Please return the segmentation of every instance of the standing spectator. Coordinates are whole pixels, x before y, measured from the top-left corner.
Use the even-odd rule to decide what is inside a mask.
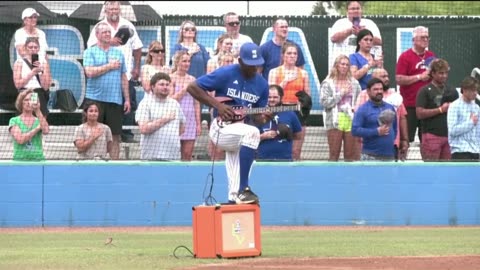
[[[187,91],[187,87],[191,82],[195,81],[195,78],[187,73],[190,66],[190,55],[185,51],[177,51],[174,57],[174,65],[171,76],[173,92],[170,96],[178,102],[186,118],[185,129],[180,138],[181,146],[181,161],[191,161],[196,138],[201,134],[201,116],[200,103],[191,96]]]
[[[423,161],[431,161],[450,160],[451,156],[450,147],[448,141],[448,134],[447,115],[450,103],[458,98],[458,92],[453,88],[447,85],[448,74],[450,68],[448,62],[442,59],[434,59],[430,66],[430,75],[432,79],[431,83],[420,89],[416,99],[416,111],[417,117],[421,122],[422,139],[421,144],[421,153]]]
[[[395,78],[398,85],[400,85],[400,93],[403,98],[403,102],[407,110],[407,117],[409,133],[409,141],[413,142],[418,127],[418,136],[421,143],[422,141],[422,131],[420,128],[420,121],[417,117],[416,110],[416,98],[420,89],[429,83],[431,79],[429,74],[428,65],[435,56],[435,54],[427,49],[429,45],[429,35],[428,28],[422,26],[418,26],[413,29],[413,47],[407,50],[400,55],[396,67],[396,76]]]
[[[356,52],[349,56],[351,65],[351,72],[354,78],[357,79],[360,84],[362,90],[366,89],[367,82],[372,78],[373,71],[377,68],[382,68],[383,64],[383,59],[375,59],[374,55],[370,52],[372,47],[373,35],[371,31],[367,29],[362,29],[358,34]]]
[[[257,158],[263,160],[290,161],[294,160],[292,155],[293,143],[296,140],[300,140],[302,129],[301,124],[296,114],[291,111],[283,111],[275,114],[271,120],[259,128],[260,130],[260,141]],[[283,89],[278,85],[270,85],[268,103],[268,107],[282,106],[282,98],[284,94]]]
[[[303,53],[299,45],[292,41],[288,39],[288,22],[283,18],[277,18],[274,22],[272,27],[274,34],[273,38],[269,41],[261,45],[260,49],[262,57],[264,58],[265,62],[259,70],[264,78],[268,80],[270,70],[277,67],[281,65],[282,55],[283,55],[281,51],[284,44],[287,41],[297,46],[297,60],[295,66],[303,68],[305,61]]]
[[[351,75],[349,58],[344,55],[339,55],[335,60],[334,65],[328,76],[321,84],[321,97],[320,101],[325,110],[324,119],[324,124],[327,130],[327,137],[329,148],[329,161],[338,161],[343,141],[344,157],[344,161],[354,161],[360,159],[356,138],[353,137],[351,132],[352,128],[353,114],[354,103],[361,90],[360,86],[357,80]]]
[[[480,159],[480,125],[478,122],[480,115],[480,108],[475,102],[479,85],[478,81],[471,77],[466,77],[461,84],[461,89],[462,97],[451,103],[447,117],[448,131],[448,139],[452,154],[451,154],[452,161],[471,161],[478,162]]]
[[[38,94],[40,104],[39,105],[43,115],[47,117],[48,113],[48,109],[47,107],[50,93],[49,90],[52,80],[50,68],[47,58],[41,58],[39,53],[40,47],[39,39],[35,37],[28,37],[24,46],[24,58],[18,58],[15,63],[13,73],[15,86],[20,92],[26,89],[34,89],[34,92]]]
[[[241,46],[238,64],[222,67],[207,75],[201,77],[189,85],[187,91],[195,98],[201,102],[215,108],[214,116],[219,116],[211,122],[209,135],[216,145],[226,151],[226,167],[229,184],[228,198],[231,203],[258,203],[258,197],[249,187],[249,176],[255,156],[255,152],[260,141],[260,134],[258,128],[240,121],[234,121],[234,116],[238,114],[229,106],[208,95],[205,91],[215,91],[215,97],[231,98],[231,105],[238,105],[246,107],[266,107],[268,100],[268,82],[257,73],[257,67],[265,63],[257,45],[253,43],[246,43]],[[271,117],[271,113],[267,113],[254,115],[248,119],[256,125],[265,124]]]
[[[232,40],[229,35],[225,34],[223,34],[218,38],[216,43],[217,47],[214,52],[214,56],[213,56],[208,60],[207,67],[207,74],[211,72],[219,67],[218,58],[220,55],[228,53],[232,53]]]
[[[197,30],[194,23],[189,20],[184,20],[180,26],[177,43],[174,48],[173,54],[180,50],[186,50],[191,57],[191,62],[190,67],[188,73],[196,78],[206,74],[208,60],[210,59],[208,52],[202,44],[197,43]]]
[[[95,26],[97,45],[90,47],[84,51],[83,59],[83,63],[87,80],[86,94],[84,102],[89,100],[96,101],[100,108],[99,122],[103,123],[109,126],[111,130],[113,139],[111,152],[110,155],[113,160],[119,159],[120,145],[122,126],[122,117],[124,113],[130,113],[130,107],[129,84],[127,77],[127,69],[124,56],[121,50],[114,46],[111,46],[111,32],[110,27],[106,22],[101,22]]]
[[[395,88],[390,88],[389,79],[389,75],[387,71],[383,68],[379,68],[374,70],[372,74],[372,78],[377,78],[382,81],[384,86],[383,99],[385,102],[389,103],[394,106],[397,118],[396,135],[394,146],[395,150],[395,161],[401,160],[405,160],[409,148],[408,131],[407,120],[406,118],[407,112],[403,103],[403,99],[401,95],[397,93]],[[359,95],[356,102],[355,110],[369,100],[369,98],[366,90],[363,90]]]
[[[340,54],[349,55],[355,52],[355,48],[357,44],[357,36],[361,30],[368,29],[373,33],[373,42],[372,53],[376,55],[381,55],[381,50],[382,40],[380,32],[376,24],[372,20],[368,19],[362,18],[362,6],[360,1],[347,1],[347,18],[338,19],[331,28],[332,37],[331,35],[330,40],[334,43],[333,48],[333,59],[334,59]]]
[[[148,49],[148,53],[146,57],[145,63],[142,67],[141,72],[141,80],[142,86],[146,94],[151,94],[150,81],[153,75],[159,72],[168,74],[171,72],[169,67],[165,65],[165,50],[161,42],[157,41],[152,41]]]
[[[133,24],[120,16],[121,6],[121,1],[106,1],[104,6],[105,12],[105,18],[100,23],[105,23],[110,29],[112,37],[110,40],[110,46],[117,47],[122,51],[124,56],[127,70],[126,76],[127,76],[130,101],[129,100],[131,106],[130,111],[123,115],[122,125],[134,125],[134,113],[137,107],[136,94],[135,87],[138,83],[140,72],[142,49],[143,45]],[[121,136],[123,142],[134,142],[134,134],[129,130],[123,130]],[[97,42],[96,33],[92,29],[87,43],[87,47],[94,46]]]
[[[13,160],[21,160],[25,161],[34,160],[44,160],[45,158],[43,151],[42,140],[42,134],[45,135],[49,133],[49,126],[47,120],[42,114],[38,101],[31,97],[37,95],[31,88],[20,93],[17,98],[15,105],[20,115],[17,116],[10,119],[9,124],[9,132],[13,138]]]
[[[169,96],[171,79],[169,75],[164,73],[156,73],[151,80],[151,84],[152,94],[151,98],[144,99],[140,102],[136,117],[140,129],[141,137],[140,145],[141,149],[141,160],[160,160],[164,161],[171,160],[178,160],[181,158],[180,149],[180,135],[184,132],[186,120],[178,102]]]
[[[352,135],[363,138],[363,142],[361,160],[366,161],[374,160],[381,161],[394,161],[394,142],[396,135],[396,121],[395,108],[390,104],[383,100],[384,85],[381,80],[377,78],[372,78],[367,85],[367,92],[370,99],[365,103],[359,107],[354,116],[352,128]]]
[[[253,40],[248,36],[240,33],[241,24],[239,18],[239,16],[234,12],[227,12],[223,17],[224,24],[226,29],[226,34],[229,35],[232,40],[233,44],[232,49],[232,53],[237,57],[240,50],[240,48],[243,44],[248,42],[253,43]]]
[[[285,95],[282,101],[283,104],[296,104],[300,101],[296,94],[300,91],[303,91],[310,96],[309,74],[303,69],[296,67],[296,65],[298,58],[298,46],[289,42],[285,42],[282,47],[281,54],[283,64],[281,66],[271,69],[268,76],[268,81],[270,85],[276,84],[282,87]],[[293,141],[293,160],[301,160],[301,152],[305,136],[306,128],[306,117],[304,117],[299,113],[296,114],[301,121],[302,127],[299,140]]]
[[[83,110],[83,123],[75,129],[75,139],[74,144],[78,151],[77,159],[108,159],[107,154],[111,153],[112,145],[112,134],[110,129],[108,126],[98,122],[98,118],[100,114],[99,107],[95,102],[90,101],[85,103]]]
[[[16,31],[14,35],[14,43],[16,50],[16,59],[20,59],[26,56],[27,53],[24,46],[26,41],[28,37],[34,37],[38,38],[39,49],[38,52],[40,61],[46,58],[46,51],[48,46],[45,33],[37,27],[37,20],[40,15],[35,9],[31,8],[26,8],[22,13],[23,26]]]

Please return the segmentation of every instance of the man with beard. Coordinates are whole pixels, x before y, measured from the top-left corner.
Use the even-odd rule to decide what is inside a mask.
[[[186,119],[178,102],[174,99],[168,96],[170,88],[171,79],[169,75],[164,73],[159,72],[152,76],[150,83],[153,95],[149,98],[145,98],[141,101],[135,118],[138,123],[141,135],[140,145],[141,151],[141,160],[180,160],[180,135],[184,132],[185,128]]]
[[[374,70],[372,74],[372,78],[378,78],[383,82],[384,86],[383,99],[384,101],[393,105],[395,109],[397,116],[397,134],[394,145],[395,149],[395,160],[405,160],[408,151],[409,145],[408,133],[407,118],[406,119],[407,112],[405,107],[403,104],[403,98],[394,88],[390,88],[389,81],[389,75],[387,71],[383,68],[379,68]],[[364,104],[369,98],[366,90],[361,92],[357,98],[356,107],[357,108]]]
[[[246,43],[241,46],[239,55],[238,64],[223,66],[208,74],[200,77],[187,87],[187,91],[196,99],[203,103],[215,108],[209,134],[210,138],[215,145],[226,151],[226,168],[228,180],[228,197],[229,203],[245,204],[252,203],[258,203],[258,196],[249,188],[249,177],[251,169],[260,140],[260,134],[257,126],[262,125],[271,119],[272,114],[268,112],[254,115],[243,120],[245,110],[235,110],[230,106],[240,106],[244,108],[257,108],[266,107],[268,100],[268,83],[261,75],[256,72],[258,66],[265,62],[260,53],[259,47],[254,43]],[[229,105],[220,102],[220,98],[231,100]],[[206,91],[214,91],[214,97],[210,96]]]
[[[276,113],[271,121],[260,127],[260,137],[261,141],[258,148],[258,160],[292,161],[293,159],[292,154],[293,140],[301,140],[301,133],[302,129],[300,121],[294,111],[281,111],[283,112]],[[277,85],[270,85],[269,91],[268,106],[271,107],[281,106],[284,92],[281,86]]]
[[[123,125],[134,125],[134,113],[137,107],[136,94],[135,86],[139,84],[138,81],[140,72],[142,49],[143,45],[133,24],[120,16],[121,6],[120,1],[106,1],[104,6],[105,14],[105,18],[98,23],[106,23],[110,29],[112,37],[110,41],[110,46],[119,48],[123,53],[127,69],[127,78],[129,82],[129,90],[130,96],[131,112],[123,116]],[[123,130],[121,136],[123,142],[134,142],[132,130]],[[87,42],[87,48],[95,45],[97,41],[94,31],[92,31]]]
[[[458,98],[458,92],[446,84],[450,67],[447,61],[440,59],[436,59],[431,62],[430,73],[432,79],[431,83],[420,89],[416,99],[416,112],[417,118],[421,120],[422,139],[421,144],[421,153],[423,161],[445,161],[451,159],[451,153],[448,138],[447,114],[449,109],[449,105]]]
[[[377,78],[372,78],[367,84],[367,93],[370,99],[358,108],[354,115],[352,127],[352,135],[362,138],[363,142],[361,160],[366,161],[390,161],[394,160],[394,141],[397,133],[396,129],[397,123],[396,115],[394,106],[384,101],[383,98],[384,86],[381,80]]]

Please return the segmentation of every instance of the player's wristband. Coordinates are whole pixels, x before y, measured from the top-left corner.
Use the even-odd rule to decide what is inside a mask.
[[[441,107],[438,107],[440,113],[442,114],[443,112]]]

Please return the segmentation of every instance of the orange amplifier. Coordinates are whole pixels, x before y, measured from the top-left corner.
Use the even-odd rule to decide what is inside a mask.
[[[193,223],[193,245],[195,258],[222,258],[245,257],[261,256],[260,217],[260,208],[258,204],[244,204],[220,205],[218,204],[213,206],[198,206],[192,207]]]

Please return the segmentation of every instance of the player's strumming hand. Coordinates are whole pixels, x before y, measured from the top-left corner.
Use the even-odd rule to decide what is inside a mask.
[[[225,121],[232,120],[236,114],[235,112],[230,106],[220,103],[217,108],[219,116]]]

